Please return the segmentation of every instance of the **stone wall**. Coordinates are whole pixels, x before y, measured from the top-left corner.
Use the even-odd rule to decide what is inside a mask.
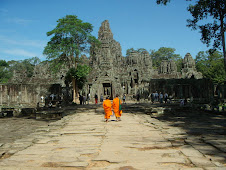
[[[149,91],[152,93],[156,91],[158,92],[167,93],[177,99],[188,98],[193,98],[197,100],[209,102],[212,100],[214,93],[213,95],[214,90],[214,86],[212,82],[206,79],[151,79],[149,85]]]
[[[60,88],[55,88],[55,86],[51,84],[0,84],[0,106],[5,107],[31,107],[36,107],[38,102],[41,102],[41,96],[45,97],[44,98],[49,96],[51,93],[56,94],[60,92],[61,90],[61,86],[58,85],[56,86]]]

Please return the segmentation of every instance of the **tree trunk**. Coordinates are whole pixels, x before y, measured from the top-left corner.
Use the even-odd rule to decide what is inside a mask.
[[[72,80],[73,88],[73,103],[77,103],[78,101],[78,89],[76,81],[76,80],[73,76]],[[79,57],[78,56],[77,54],[75,60],[74,64],[75,70],[77,67],[77,61]]]
[[[221,15],[220,15],[221,29],[222,43],[223,49],[224,63],[224,69],[226,73],[226,55],[225,46],[225,42],[224,27],[224,18],[223,14]],[[226,82],[226,79],[225,80]]]
[[[73,92],[73,103],[76,103],[76,96],[77,98],[76,93],[76,81],[74,77],[72,78]]]

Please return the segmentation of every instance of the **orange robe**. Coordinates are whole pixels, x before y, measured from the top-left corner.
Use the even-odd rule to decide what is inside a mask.
[[[106,99],[105,101],[104,99],[103,106],[105,113],[105,119],[110,119],[110,117],[112,114],[112,105],[110,100],[108,99]]]
[[[116,117],[121,117],[122,111],[122,109],[120,112],[119,107],[119,99],[117,96],[113,101],[113,109]],[[120,104],[122,104],[122,102],[120,99]]]

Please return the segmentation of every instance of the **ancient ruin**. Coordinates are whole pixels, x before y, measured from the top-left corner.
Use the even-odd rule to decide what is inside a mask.
[[[98,39],[101,43],[100,48],[91,47],[90,65],[92,69],[92,74],[89,75],[88,83],[86,93],[90,92],[93,97],[95,94],[113,97],[117,93],[122,95],[124,93],[130,96],[146,91],[150,92],[150,88],[149,84],[154,81],[151,79],[186,79],[191,78],[200,79],[202,78],[202,74],[198,72],[195,67],[195,62],[190,53],[187,53],[183,61],[183,67],[181,72],[177,72],[177,67],[174,61],[162,61],[160,68],[157,70],[153,69],[152,64],[152,60],[149,53],[146,50],[140,53],[136,51],[131,51],[126,57],[122,56],[120,43],[114,40],[109,24],[109,23],[106,19],[101,25],[98,35]]]
[[[207,92],[200,91],[198,96],[191,90],[195,84],[202,82],[202,74],[195,69],[195,62],[190,53],[186,54],[183,60],[182,70],[178,73],[177,67],[174,61],[169,61],[163,60],[159,68],[155,70],[152,66],[152,59],[147,51],[143,50],[142,52],[130,51],[127,56],[123,56],[120,43],[114,40],[112,32],[109,23],[106,19],[102,23],[98,33],[98,38],[101,43],[100,47],[92,46],[91,45],[89,58],[84,55],[81,57],[85,63],[89,65],[92,69],[88,79],[87,83],[80,92],[86,94],[90,93],[92,100],[95,94],[105,96],[103,97],[110,96],[111,100],[116,94],[122,95],[126,93],[127,99],[132,99],[138,92],[142,97],[146,97],[154,91],[158,91],[170,93],[176,98],[189,97],[193,97],[197,96],[198,98],[206,97],[210,97],[212,93],[208,90],[208,94],[204,95]],[[1,93],[0,97],[1,101],[1,105],[17,104],[30,105],[36,106],[43,96],[48,98],[52,94],[59,97],[63,100],[66,98],[72,98],[71,87],[65,85],[65,77],[67,69],[58,70],[57,74],[51,74],[48,62],[36,66],[32,78],[23,77],[25,73],[14,73],[13,79],[7,84],[0,85],[0,89]],[[200,83],[205,86],[203,89],[207,89],[213,88],[207,83]],[[192,79],[192,84],[187,82]]]

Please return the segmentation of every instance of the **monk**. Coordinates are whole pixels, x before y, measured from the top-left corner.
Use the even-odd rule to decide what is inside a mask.
[[[109,96],[108,98],[107,96],[105,101],[104,99],[103,106],[105,113],[105,117],[107,123],[108,121],[109,120],[111,115],[112,115],[112,105],[110,99],[109,101]]]
[[[115,99],[114,97],[113,104],[113,109],[116,117],[116,121],[121,121],[120,116],[121,118],[122,110],[120,110],[120,106],[122,103],[122,102],[118,97],[118,96],[117,94]]]

